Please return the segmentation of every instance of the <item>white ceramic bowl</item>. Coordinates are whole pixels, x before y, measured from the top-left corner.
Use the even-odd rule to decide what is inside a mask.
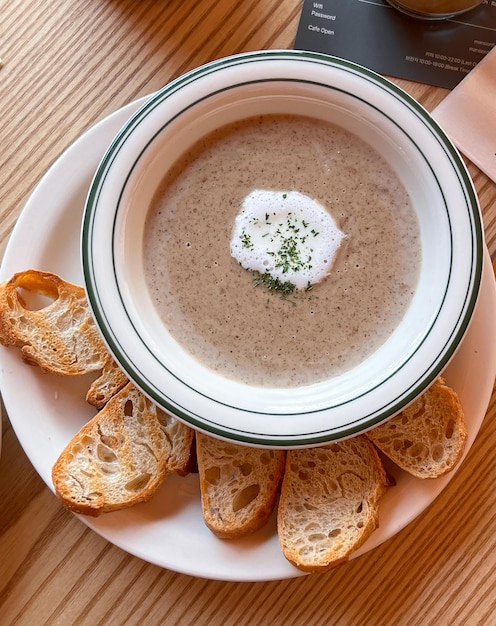
[[[455,148],[426,111],[393,83],[353,63],[323,55],[296,51],[263,51],[217,60],[178,78],[151,97],[125,125],[110,146],[97,171],[88,196],[82,233],[82,261],[87,293],[96,321],[113,355],[132,380],[156,403],[204,432],[250,444],[286,447],[308,446],[357,434],[392,416],[410,402],[436,378],[453,355],[470,322],[481,280],[483,240],[479,207],[471,180]],[[177,344],[159,318],[145,284],[143,269],[143,230],[146,211],[165,171],[190,144],[219,125],[261,113],[301,113],[337,123],[372,144],[395,170],[408,191],[419,220],[422,246],[422,260],[418,287],[405,316],[390,338],[364,362],[343,374],[317,384],[287,389],[255,388],[224,378],[204,367]]]

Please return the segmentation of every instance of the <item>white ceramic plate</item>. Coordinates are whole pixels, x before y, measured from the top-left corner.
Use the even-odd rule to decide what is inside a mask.
[[[285,560],[279,549],[274,516],[266,527],[251,537],[230,542],[217,539],[202,523],[197,475],[185,478],[169,477],[158,495],[149,503],[94,519],[80,518],[91,528],[111,542],[130,553],[160,566],[191,575],[221,580],[254,581],[292,578],[302,574]],[[32,194],[12,234],[0,273],[0,279],[5,280],[17,271],[32,268],[55,272],[70,281],[82,283],[79,252],[80,226],[85,197],[94,171],[106,147],[121,125],[140,103],[133,103],[112,115],[85,134],[53,165]],[[13,348],[0,348],[0,387],[12,425],[25,452],[44,481],[51,488],[51,468],[63,448],[75,433],[95,412],[83,401],[89,380],[61,378],[42,374],[39,369],[22,364],[19,352]],[[446,371],[446,379],[458,391],[466,412],[469,426],[468,450],[477,434],[488,405],[496,372],[496,355],[494,338],[496,333],[496,289],[487,252],[482,289],[473,322],[459,350]],[[363,554],[394,535],[423,511],[449,482],[451,476],[431,481],[417,480],[393,468],[398,484],[385,495],[380,508],[380,527],[355,556]]]

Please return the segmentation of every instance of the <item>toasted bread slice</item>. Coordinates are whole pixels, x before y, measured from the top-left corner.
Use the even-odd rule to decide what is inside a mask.
[[[180,476],[185,476],[191,472],[196,471],[195,431],[190,427],[172,415],[157,408],[157,416],[163,432],[169,443],[170,447],[170,452],[167,461],[168,470],[175,473]]]
[[[170,456],[171,446],[162,429],[155,406],[130,383],[113,397],[101,411],[77,433],[60,455],[52,470],[52,478],[56,493],[63,505],[73,512],[94,516],[124,508],[149,500],[161,486],[167,475],[167,460]]]
[[[447,385],[442,378],[438,378],[431,387],[403,411],[388,421],[369,431],[367,435],[376,446],[399,467],[419,478],[436,478],[445,474],[452,470],[461,458],[466,444],[467,428],[464,413],[459,399],[455,391]]]
[[[97,372],[101,374],[92,384],[87,395],[87,401],[99,409],[129,381],[116,364],[103,343],[90,313],[84,289],[65,281],[55,274],[33,270],[28,270],[16,274],[8,281],[0,285],[0,341],[3,345],[20,347],[25,363],[39,366],[43,371],[54,374],[74,376]],[[32,300],[44,296],[49,300],[35,307],[27,305],[26,299]]]
[[[216,439],[210,436],[196,432],[197,455],[203,516],[207,527],[219,538],[236,538],[255,532],[267,522],[274,508],[284,470],[285,454],[283,450],[258,449]]]
[[[278,510],[278,530],[280,545],[284,556],[299,569],[306,572],[321,572],[326,571],[348,560],[349,556],[360,547],[378,525],[378,503],[390,483],[379,456],[373,445],[363,435],[321,447],[288,451]]]

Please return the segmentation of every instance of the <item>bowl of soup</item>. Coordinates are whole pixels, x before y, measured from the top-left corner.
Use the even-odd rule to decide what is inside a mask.
[[[248,53],[213,61],[174,80],[152,96],[123,126],[101,161],[88,194],[82,229],[82,263],[89,304],[108,348],[128,376],[155,403],[198,430],[249,445],[291,448],[316,445],[361,433],[390,418],[421,394],[445,368],[468,329],[480,287],[483,244],[480,211],[472,182],[456,149],[421,105],[387,79],[351,62],[315,53],[273,50]]]

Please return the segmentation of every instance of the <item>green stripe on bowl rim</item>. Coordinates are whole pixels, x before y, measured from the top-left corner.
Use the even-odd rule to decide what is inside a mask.
[[[243,443],[267,445],[277,447],[293,447],[313,445],[353,435],[390,417],[416,397],[437,378],[454,354],[468,327],[476,302],[481,279],[483,232],[477,200],[471,179],[455,147],[425,109],[414,99],[400,88],[374,72],[349,61],[312,52],[269,50],[224,58],[200,67],[174,80],[145,102],[123,127],[106,152],[92,182],[84,214],[81,244],[83,270],[89,302],[98,325],[111,352],[132,381],[157,404],[197,428],[218,436],[225,436]],[[432,133],[450,161],[460,181],[470,212],[470,222],[472,230],[472,272],[465,297],[464,305],[453,333],[439,352],[432,367],[395,398],[372,414],[363,416],[340,427],[338,433],[331,430],[278,436],[265,436],[255,432],[227,427],[177,404],[148,380],[145,374],[134,365],[111,328],[101,304],[92,268],[92,255],[91,244],[96,205],[107,173],[118,153],[141,120],[184,85],[215,72],[225,67],[274,59],[311,62],[333,67],[366,78],[407,105]],[[358,97],[346,91],[320,82],[276,77],[235,83],[218,91],[225,91],[256,83],[282,81],[315,84],[325,88],[340,91],[354,98]],[[155,136],[177,117],[203,100],[214,96],[217,92],[208,95],[192,103],[162,126]],[[339,404],[307,412],[312,414],[338,408]],[[293,415],[305,415],[302,411],[278,414],[281,418]],[[168,370],[170,374],[185,385],[187,384]],[[248,414],[269,414],[250,410]],[[217,399],[205,396],[211,401],[221,404]],[[233,407],[240,412],[245,410],[241,407]],[[359,97],[369,106],[378,109]],[[405,366],[406,360],[396,371]],[[199,394],[197,390],[190,388],[194,393]],[[407,135],[412,143],[417,143]],[[141,156],[137,156],[135,166]],[[116,277],[117,287],[122,298]]]

